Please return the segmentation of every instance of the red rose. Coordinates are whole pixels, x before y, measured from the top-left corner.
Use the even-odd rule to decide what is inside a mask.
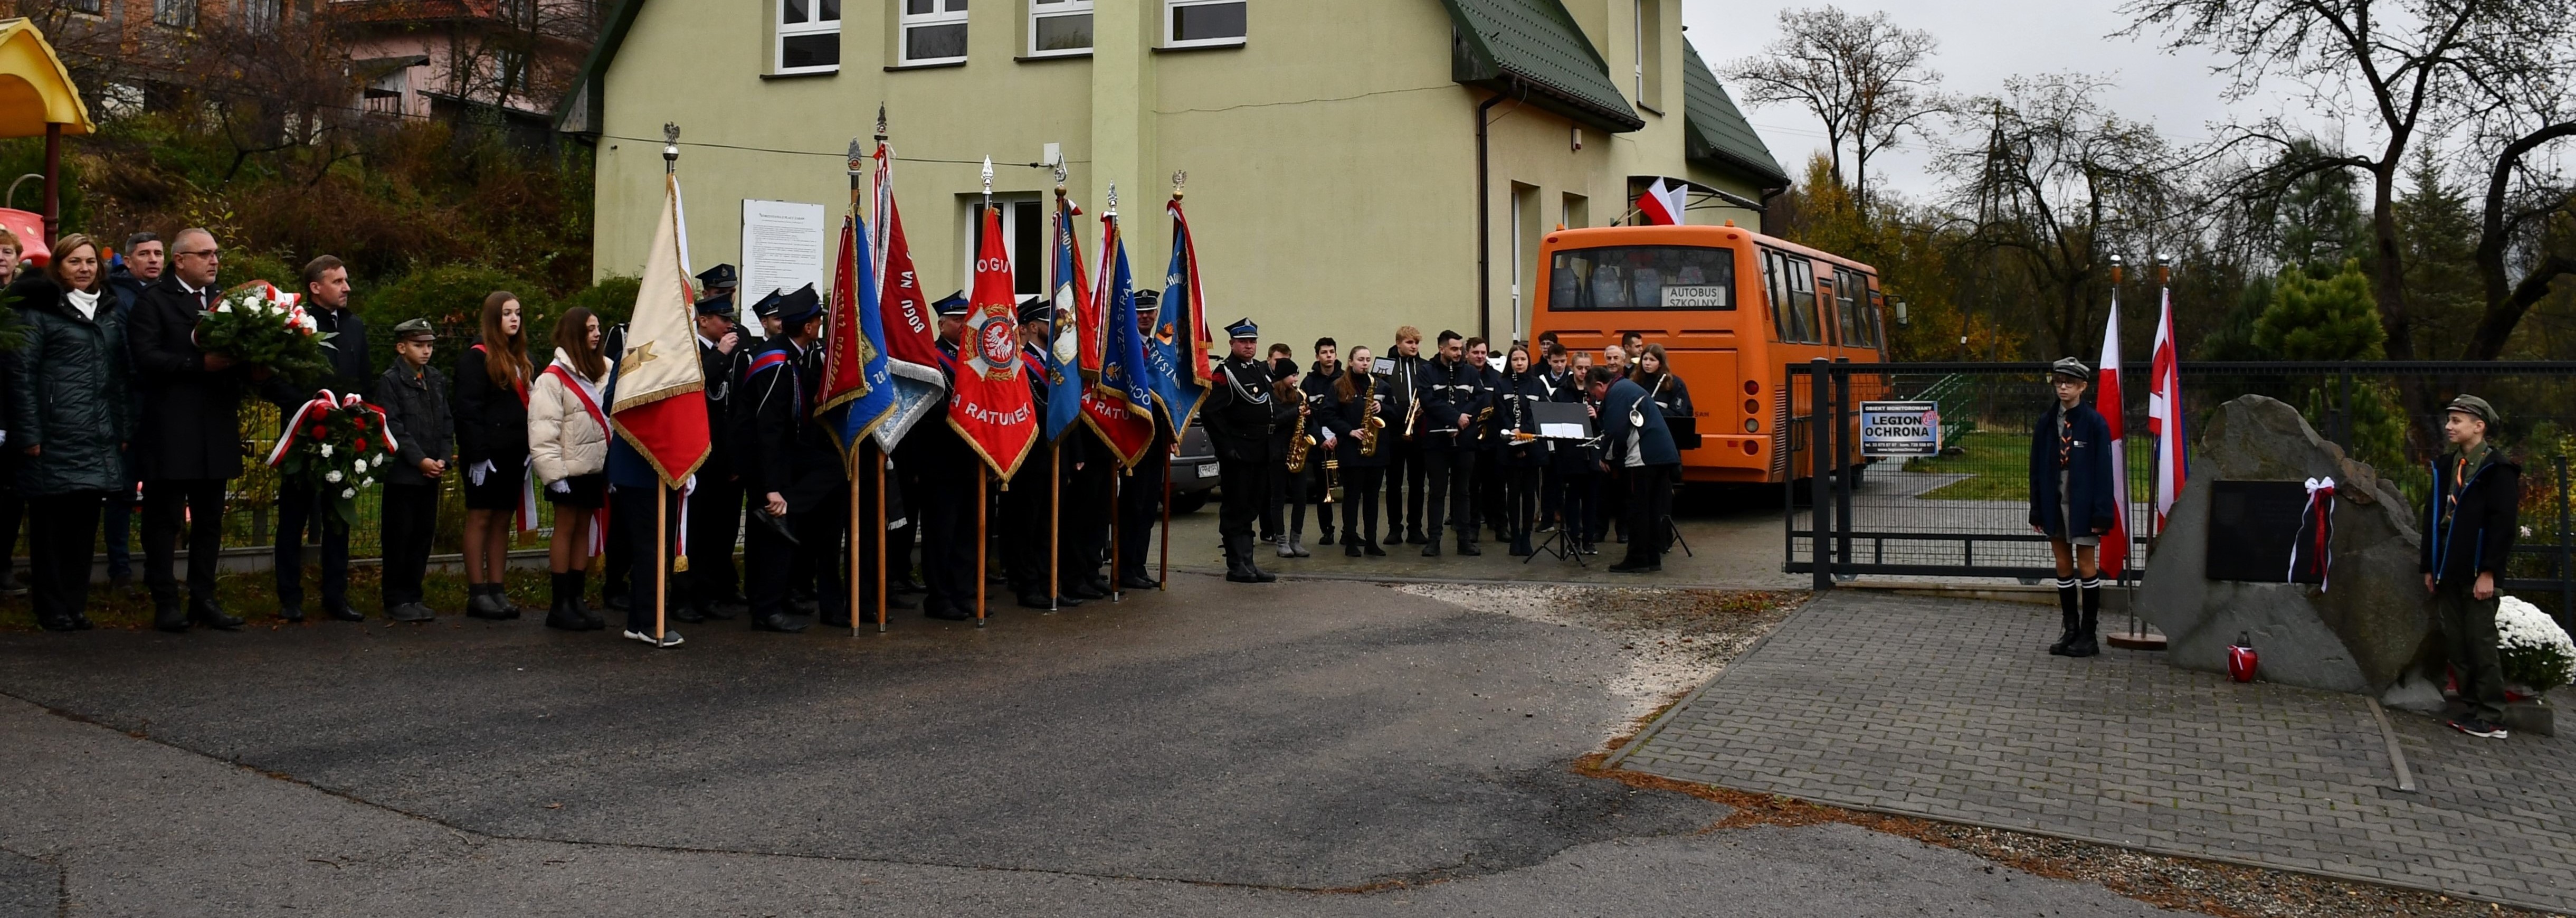
[[[366,438],[360,437],[354,442],[354,448],[360,452],[366,452],[369,448]]]
[[[310,428],[308,432],[310,437],[317,439],[321,439],[327,436],[327,429],[323,426],[317,424]]]

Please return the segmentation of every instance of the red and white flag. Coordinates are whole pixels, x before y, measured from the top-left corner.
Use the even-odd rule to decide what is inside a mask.
[[[703,400],[704,378],[697,356],[694,299],[685,266],[685,228],[680,219],[677,177],[667,176],[665,206],[661,208],[629,326],[625,348],[617,364],[616,399],[608,410],[613,429],[652,464],[666,487],[677,489],[690,478],[710,452],[711,434]]]
[[[2148,427],[2155,440],[2154,498],[2156,519],[2160,530],[2186,481],[2185,452],[2187,447],[2169,288],[2165,288],[2151,358],[2150,391],[2148,397]]]
[[[1685,210],[1686,188],[1672,186],[1666,179],[1658,178],[1638,199],[1637,208],[1648,225],[1682,225]]]
[[[2112,528],[2101,537],[2098,569],[2124,578],[2129,549],[2127,526],[2130,498],[2125,466],[2124,435],[2124,404],[2120,386],[2119,307],[2117,290],[2115,286],[2095,386],[2097,412],[2103,416],[2108,429],[2114,511]]]
[[[1005,249],[998,208],[984,208],[982,241],[975,263],[974,282],[966,328],[959,341],[948,422],[1006,483],[1030,450],[1038,434],[1038,421],[1021,357],[1012,264]]]

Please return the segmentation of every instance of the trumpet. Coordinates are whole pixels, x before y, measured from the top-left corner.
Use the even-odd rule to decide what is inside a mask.
[[[1328,456],[1323,463],[1325,477],[1323,498],[1320,503],[1328,505],[1334,503],[1332,492],[1338,487],[1338,476],[1339,462],[1337,457]]]

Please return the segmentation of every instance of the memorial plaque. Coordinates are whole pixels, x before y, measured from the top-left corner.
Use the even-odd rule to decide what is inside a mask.
[[[2293,481],[2213,481],[2211,487],[2211,513],[2206,561],[2207,579],[2255,582],[2321,582],[2314,565],[2304,564],[2298,578],[2290,577],[2291,548],[2299,533],[2308,498],[2304,483]]]

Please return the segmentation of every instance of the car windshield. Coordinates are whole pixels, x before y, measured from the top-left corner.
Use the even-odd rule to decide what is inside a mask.
[[[1735,310],[1732,249],[1719,247],[1656,245],[1585,248],[1559,251],[1554,255],[1550,279],[1549,311],[1678,309],[1683,310]]]

